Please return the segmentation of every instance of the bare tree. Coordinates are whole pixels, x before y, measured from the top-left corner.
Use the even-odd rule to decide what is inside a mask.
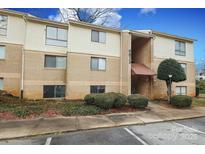
[[[96,24],[111,27],[119,27],[120,25],[120,21],[121,17],[118,13],[119,9],[105,8],[61,8],[60,10],[59,8],[59,13],[57,17],[54,18],[54,20],[57,20],[62,22],[66,22],[70,19],[78,21],[81,21]]]

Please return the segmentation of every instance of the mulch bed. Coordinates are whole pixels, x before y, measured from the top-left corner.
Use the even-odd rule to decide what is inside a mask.
[[[125,106],[124,106],[120,108],[113,108],[105,111],[100,114],[104,114],[117,113],[127,112],[130,112],[143,111],[149,110],[149,108],[141,109],[132,108],[131,106],[127,105]]]
[[[62,116],[62,114],[56,110],[54,109],[49,109],[41,115],[43,116],[41,117],[47,117],[45,118],[51,117]]]
[[[18,117],[9,112],[1,112],[0,115],[0,119],[5,120],[15,120],[20,119]]]
[[[187,107],[179,108],[170,104],[168,101],[160,100],[160,102],[159,100],[157,104],[167,108],[176,109],[180,109],[181,110],[186,109],[190,109],[193,105],[191,107]]]
[[[171,108],[177,108],[173,106],[167,101],[161,101],[163,100],[159,101],[158,100],[158,105],[160,105],[164,107]]]
[[[13,113],[7,112],[0,113],[0,120],[12,120],[29,119],[34,119],[40,117],[48,118],[51,117],[63,116],[60,112],[55,109],[48,109],[47,111],[39,115],[35,114],[30,114],[24,118],[16,117],[18,116],[11,114]],[[103,115],[107,114],[116,113],[131,112],[142,111],[150,110],[149,108],[141,109],[137,109],[133,108],[128,105],[127,105],[125,106],[124,106],[120,108],[114,108],[107,110],[104,111],[98,114],[99,115]]]

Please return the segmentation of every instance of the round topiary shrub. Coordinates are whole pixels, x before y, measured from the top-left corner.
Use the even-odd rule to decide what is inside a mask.
[[[119,108],[125,105],[127,101],[127,99],[126,95],[125,95],[121,93],[115,93],[116,97],[114,102],[113,107],[118,108]]]
[[[103,109],[109,109],[113,107],[114,103],[115,97],[114,93],[103,93],[101,94],[97,94],[95,97],[95,104],[99,107]]]
[[[192,103],[192,97],[183,95],[178,95],[176,96],[172,96],[171,99],[171,104],[179,108],[186,107],[190,107]]]
[[[95,103],[95,95],[97,94],[87,94],[84,98],[85,104],[90,105],[96,104]]]
[[[144,96],[138,95],[140,94],[131,94],[133,95],[129,95],[127,98],[129,104],[134,108],[143,108],[147,107],[148,103],[148,98]]]

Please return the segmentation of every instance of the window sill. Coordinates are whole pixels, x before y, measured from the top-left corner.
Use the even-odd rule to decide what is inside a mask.
[[[42,99],[49,100],[64,100],[66,98],[64,97],[54,97],[52,98],[44,98]]]
[[[95,43],[102,44],[106,45],[106,42],[102,42],[92,41],[90,42]]]
[[[48,67],[44,67],[45,70],[66,70],[66,68],[56,68]]]
[[[174,54],[177,56],[187,57],[186,56],[186,55]]]
[[[92,70],[91,68],[91,71],[102,72],[106,72],[106,70]]]

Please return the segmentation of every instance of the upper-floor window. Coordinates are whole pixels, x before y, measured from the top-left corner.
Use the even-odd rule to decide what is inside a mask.
[[[44,67],[49,68],[66,68],[66,57],[60,56],[46,55],[45,56]]]
[[[8,17],[3,15],[0,15],[0,35],[4,35],[4,37],[7,33],[7,23]]]
[[[48,45],[59,46],[63,47],[67,47],[67,41],[68,33],[67,29],[65,29],[54,27],[47,26],[46,31],[46,44]]]
[[[92,30],[91,33],[91,41],[94,42],[106,43],[106,33],[104,32],[99,31],[95,30]]]
[[[186,49],[185,42],[177,41],[175,41],[175,53],[176,55],[185,56],[186,54]]]
[[[188,64],[182,63],[180,64],[183,69],[186,75],[187,73],[187,65]]]
[[[5,46],[0,46],[0,59],[5,59]]]
[[[106,59],[104,58],[95,57],[91,57],[91,70],[106,70]]]

